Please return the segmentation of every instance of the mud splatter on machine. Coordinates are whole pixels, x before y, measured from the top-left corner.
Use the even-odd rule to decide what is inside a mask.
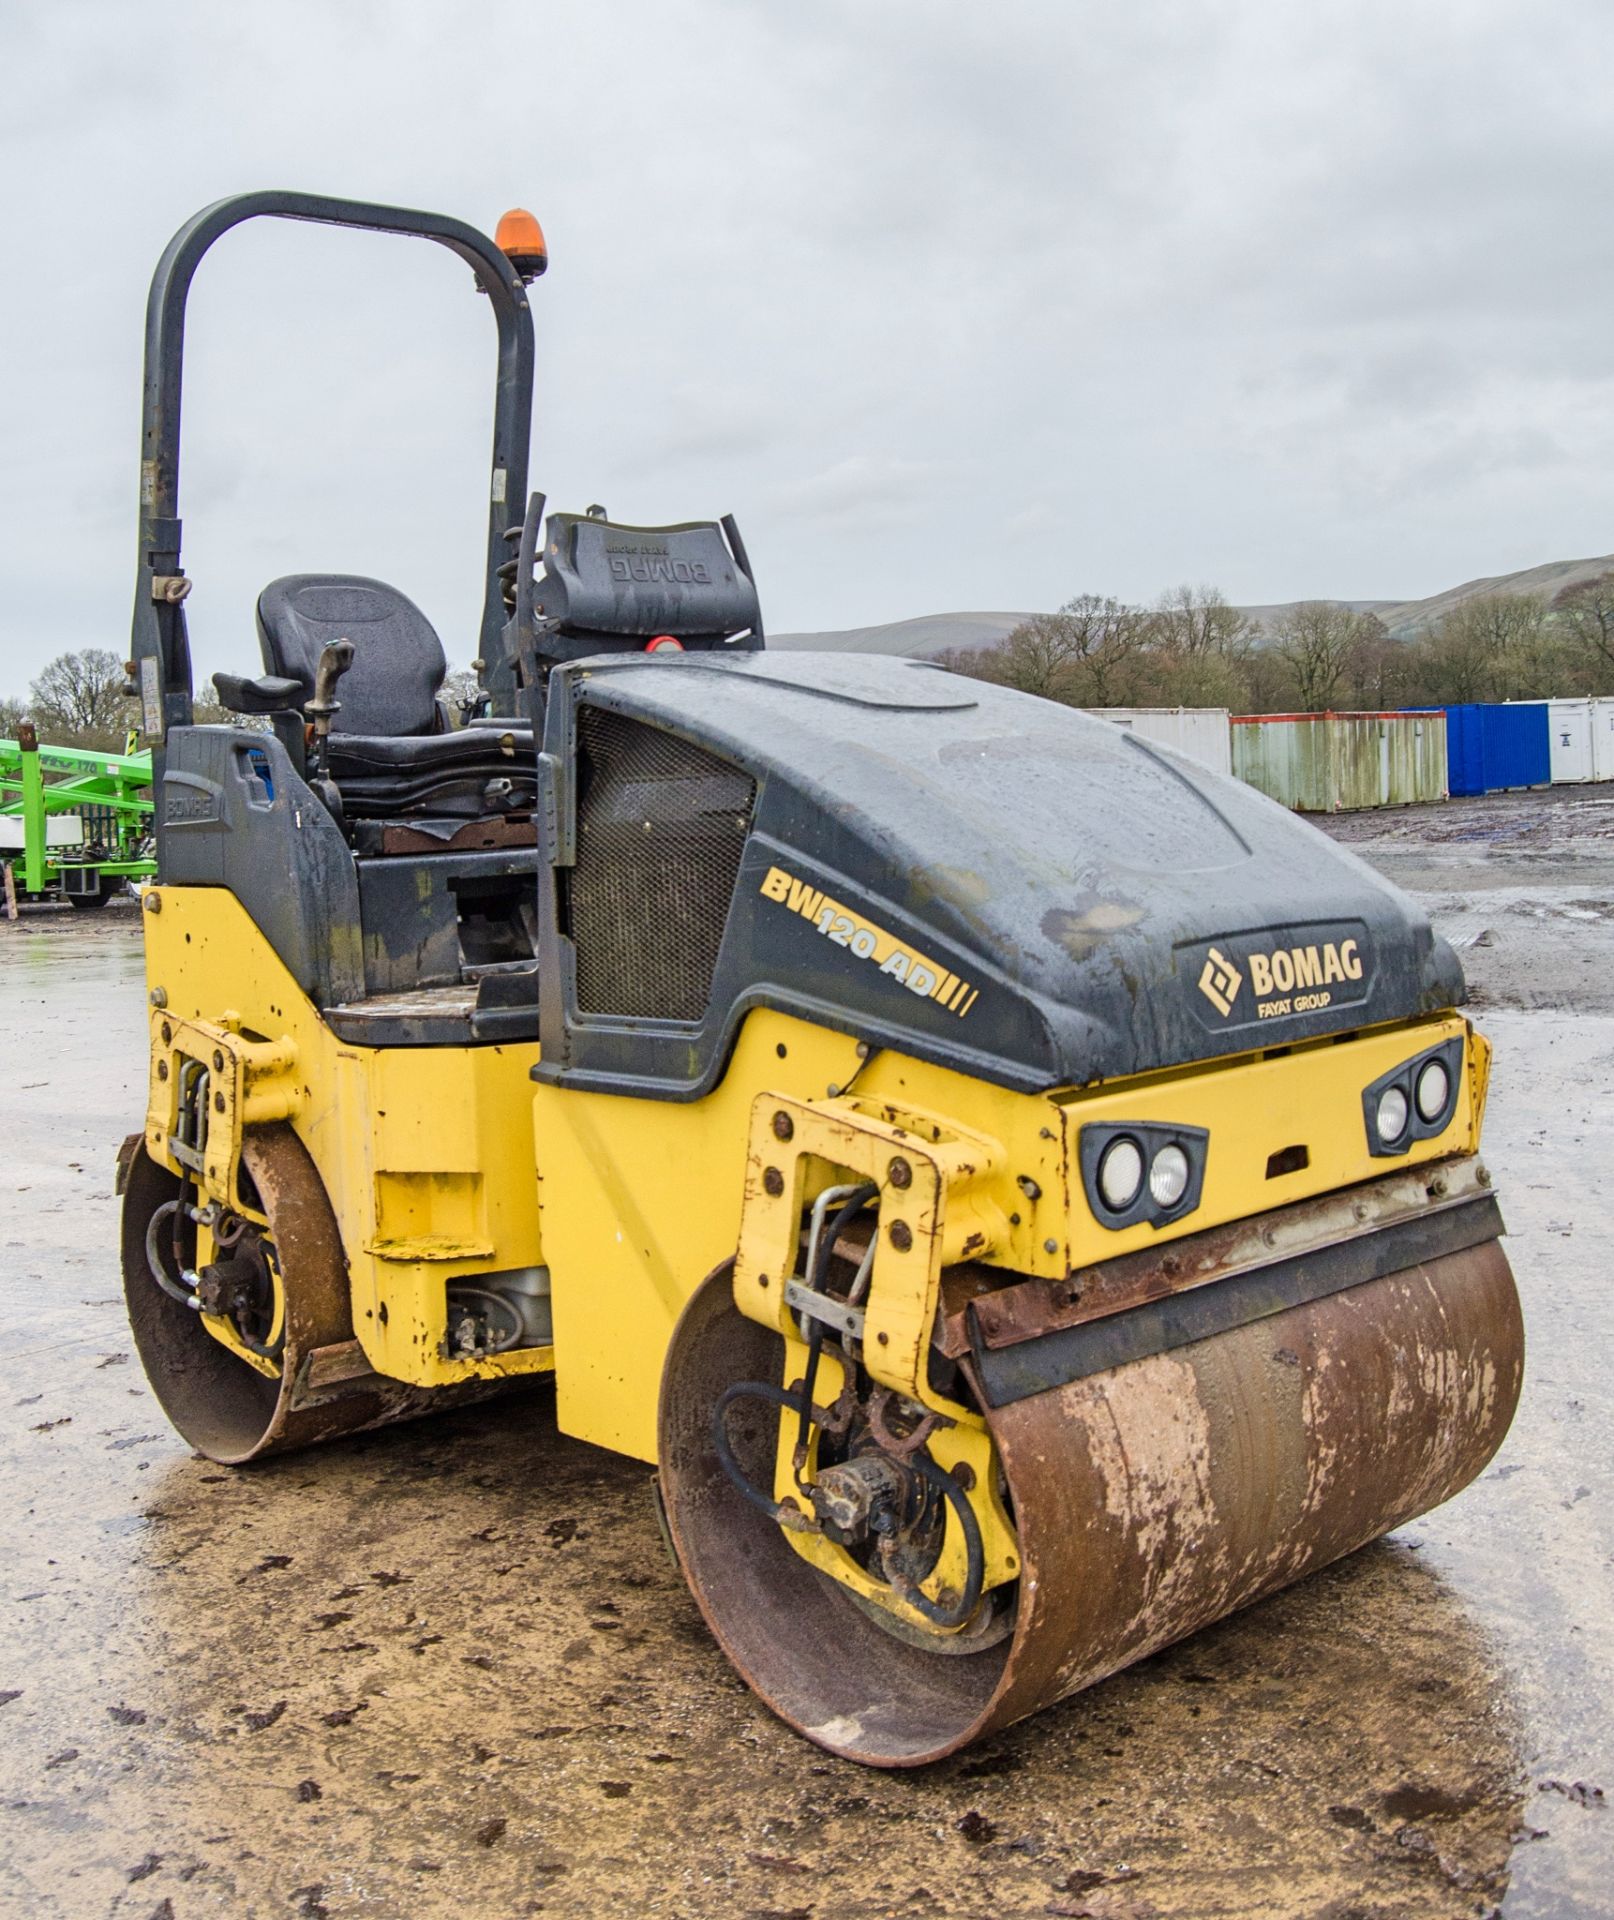
[[[745,550],[733,521],[638,528],[525,500],[533,345],[525,287],[546,265],[536,222],[508,215],[495,242],[452,219],[269,192],[204,210],[171,243],[150,295],[134,677],[156,753],[161,876],[144,897],[151,1031],[150,1110],[122,1156],[128,1303],[143,1362],[174,1424],[212,1458],[239,1463],[554,1373],[563,1431],[656,1464],[670,1538],[713,1632],[760,1695],[823,1747],[879,1766],[922,1763],[1087,1685],[1446,1500],[1489,1460],[1512,1417],[1523,1360],[1519,1312],[1479,1142],[1489,1050],[1464,1018],[1458,964],[1410,902],[1273,803],[1081,714],[904,659],[768,654]],[[263,674],[215,676],[226,707],[268,725],[194,726],[177,495],[183,308],[192,273],[217,236],[258,214],[424,236],[469,264],[499,334],[486,584],[476,694],[448,713],[441,640],[409,599],[374,579],[324,574],[277,579],[257,603]]]

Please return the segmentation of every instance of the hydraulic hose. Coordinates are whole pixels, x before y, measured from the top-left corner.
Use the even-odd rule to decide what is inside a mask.
[[[821,1232],[813,1251],[812,1265],[806,1282],[813,1292],[823,1292],[835,1243],[845,1227],[879,1191],[877,1184],[866,1183],[854,1189]],[[796,1451],[798,1484],[808,1445],[812,1400],[824,1337],[824,1323],[815,1319],[808,1330],[808,1357],[805,1372]]]
[[[165,1220],[175,1219],[175,1252],[178,1257],[177,1234],[177,1219],[183,1200],[183,1190],[180,1197],[161,1204],[153,1212],[147,1226],[145,1237],[145,1252],[151,1275],[163,1292],[190,1309],[200,1311],[200,1302],[195,1291],[169,1275],[159,1249],[160,1228]]]
[[[275,1362],[281,1359],[285,1345],[284,1312],[279,1337],[271,1341],[260,1341],[248,1332],[242,1323],[243,1316],[239,1306],[228,1318],[237,1338],[248,1351],[268,1361]],[[272,1333],[275,1319],[274,1307],[275,1289],[274,1274],[271,1270],[269,1320]]]
[[[925,1452],[918,1452],[904,1462],[949,1502],[958,1518],[966,1549],[966,1577],[960,1596],[950,1607],[931,1600],[917,1584],[898,1574],[888,1574],[889,1583],[900,1598],[938,1627],[950,1629],[962,1626],[971,1618],[980,1602],[984,1581],[984,1550],[979,1525],[966,1493],[954,1476],[937,1465]],[[749,1503],[782,1527],[799,1531],[810,1525],[798,1510],[774,1499],[753,1484],[735,1456],[726,1428],[727,1409],[739,1399],[759,1399],[800,1415],[805,1426],[822,1421],[823,1410],[815,1408],[804,1393],[798,1394],[768,1382],[734,1382],[721,1393],[713,1409],[711,1428],[714,1449],[728,1479]]]
[[[743,1398],[761,1399],[789,1411],[799,1412],[805,1429],[818,1415],[806,1393],[796,1394],[768,1382],[734,1382],[721,1393],[714,1407],[711,1424],[713,1445],[725,1473],[736,1489],[754,1506],[782,1526],[799,1526],[803,1517],[766,1494],[751,1482],[734,1454],[726,1429],[726,1414],[730,1405]]]
[[[174,1256],[182,1275],[186,1271],[178,1241],[179,1223],[185,1212],[186,1189],[182,1187],[179,1196],[156,1207],[147,1224],[144,1243],[147,1264],[152,1277],[165,1294],[190,1310],[200,1313],[203,1309],[199,1291],[170,1275],[161,1253],[161,1237],[164,1224],[172,1221],[172,1240]],[[260,1342],[242,1326],[239,1314],[228,1316],[235,1335],[249,1352],[272,1362],[280,1358],[285,1344],[284,1328],[276,1341]],[[232,1246],[241,1238],[238,1230],[223,1245]]]

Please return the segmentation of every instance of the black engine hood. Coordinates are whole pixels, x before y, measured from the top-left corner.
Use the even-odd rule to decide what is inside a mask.
[[[740,1018],[751,1005],[772,1005],[1002,1084],[1032,1090],[1113,1078],[1450,1008],[1465,997],[1458,961],[1414,904],[1347,851],[1263,796],[1090,715],[907,659],[835,654],[710,655],[584,661],[552,677],[545,751],[551,802],[544,849],[550,872],[542,970],[544,1079],[691,1098],[718,1077]],[[755,779],[756,796],[707,1002],[699,1022],[580,1015],[557,870],[571,859],[577,783],[589,774],[574,764],[578,706],[597,706],[696,743]]]

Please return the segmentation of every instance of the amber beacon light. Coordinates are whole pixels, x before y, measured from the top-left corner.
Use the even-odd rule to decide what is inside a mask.
[[[522,208],[513,208],[502,215],[496,227],[495,243],[509,258],[523,282],[529,284],[544,273],[548,264],[547,246],[540,224],[534,215]]]

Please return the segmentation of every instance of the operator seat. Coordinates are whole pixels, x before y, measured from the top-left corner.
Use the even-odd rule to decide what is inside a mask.
[[[304,573],[276,579],[264,589],[257,602],[257,622],[266,673],[298,683],[298,707],[313,698],[317,664],[324,646],[341,637],[353,642],[353,663],[339,684],[329,743],[329,769],[350,820],[426,815],[466,819],[530,809],[535,803],[535,763],[530,725],[515,721],[451,730],[440,696],[448,665],[441,640],[420,610],[400,591],[371,577]]]
[[[303,683],[311,699],[318,660],[325,645],[343,636],[354,642],[354,660],[338,687],[341,710],[333,720],[333,733],[394,737],[429,735],[444,731],[437,698],[448,669],[444,648],[430,622],[404,594],[380,581],[358,576],[307,574],[278,578],[264,589],[257,602],[257,622],[266,670]]]

